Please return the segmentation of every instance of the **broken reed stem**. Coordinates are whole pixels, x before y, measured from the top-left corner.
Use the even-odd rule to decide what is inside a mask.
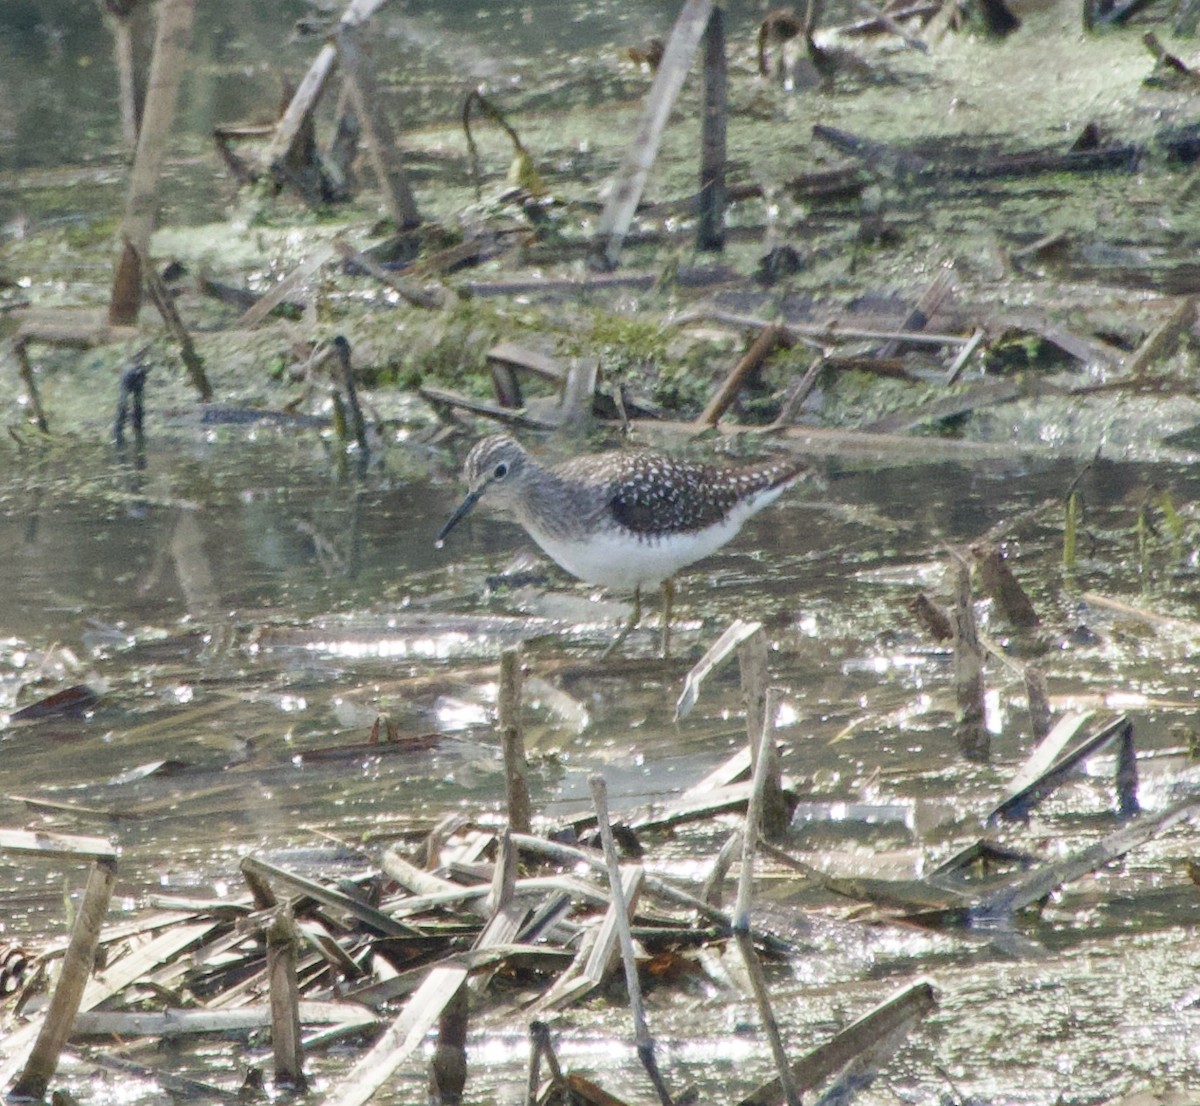
[[[741,685],[746,702],[747,736],[752,765],[756,768],[759,757],[766,757],[767,773],[762,809],[761,830],[768,839],[778,840],[786,834],[790,816],[782,785],[782,772],[774,737],[774,711],[768,703],[767,674],[768,645],[765,633],[760,627],[737,647]]]
[[[180,356],[187,370],[191,382],[197,391],[201,402],[209,402],[213,397],[213,390],[205,372],[203,360],[200,356],[191,337],[176,308],[175,303],[148,255],[133,240],[125,239],[126,248],[135,252],[146,291],[159,314],[168,332],[179,345]]]
[[[80,907],[75,919],[57,983],[40,1030],[22,1072],[9,1093],[9,1098],[41,1100],[56,1069],[61,1051],[68,1038],[92,969],[103,923],[116,879],[116,861],[98,858],[92,865]]]
[[[409,183],[402,155],[392,127],[381,108],[381,102],[371,63],[364,46],[364,27],[344,21],[338,23],[334,38],[346,88],[359,123],[371,163],[389,215],[398,229],[406,230],[419,226],[420,216]]]
[[[1051,730],[1052,714],[1045,675],[1037,666],[1030,664],[1024,667],[1024,678],[1032,736],[1036,742],[1041,742]]]
[[[267,966],[272,1025],[272,1040],[276,1086],[304,1093],[307,1088],[307,1080],[303,1070],[303,1052],[299,1011],[299,988],[297,978],[297,954],[300,938],[290,906],[284,906],[277,911],[266,928]]]
[[[761,1020],[768,1039],[787,1106],[801,1106],[801,1099],[793,1077],[777,1022],[771,1006],[765,978],[754,947],[750,927],[750,912],[753,884],[753,871],[760,822],[764,814],[770,762],[761,754],[756,758],[742,839],[742,855],[737,897],[733,921],[733,933],[752,985]],[[765,704],[768,716],[774,715],[779,690],[772,689],[767,693]],[[770,739],[765,725],[761,734],[764,743]]]
[[[1077,538],[1078,526],[1081,513],[1079,496],[1077,490],[1073,489],[1066,500],[1062,559],[1064,568],[1071,570],[1076,567]]]
[[[435,1050],[430,1062],[428,1096],[427,1101],[433,1106],[458,1106],[462,1101],[467,1073],[466,1041],[469,1018],[469,989],[465,979],[441,1013]]]
[[[761,332],[732,370],[696,421],[697,429],[715,426],[722,416],[732,404],[747,381],[779,347],[789,348],[794,344],[784,330],[772,324]]]
[[[488,917],[492,917],[513,901],[518,871],[518,851],[513,842],[511,828],[505,827],[499,838],[491,888],[485,901],[485,908]]]
[[[705,902],[714,907],[720,908],[722,900],[722,884],[731,866],[735,855],[743,848],[743,834],[739,831],[735,830],[724,843],[703,886],[701,895]]]
[[[528,770],[520,721],[522,690],[522,677],[519,647],[503,649],[501,655],[498,711],[505,771],[506,796],[509,826],[513,833],[529,834],[531,827],[531,803],[528,784]]]
[[[35,423],[42,434],[48,434],[48,424],[34,373],[25,342],[20,340],[14,340],[12,348],[18,364],[19,374],[24,384],[29,405]]]
[[[240,870],[247,887],[251,894],[256,910],[265,910],[274,908],[277,904],[277,899],[268,879],[256,871],[247,866],[243,860]]]
[[[978,543],[970,548],[977,567],[982,590],[990,595],[1002,614],[1013,626],[1026,628],[1037,626],[1040,620],[1030,599],[1013,572],[998,546],[986,543]]]
[[[703,40],[704,103],[702,121],[699,209],[696,233],[696,247],[702,251],[717,251],[723,249],[725,238],[727,75],[726,40],[723,8],[717,5],[711,10]]]
[[[969,564],[958,552],[952,552],[952,571],[954,575],[955,604],[953,613],[954,637],[954,669],[958,713],[954,729],[960,753],[969,760],[983,762],[989,760],[990,742],[985,723],[985,686],[983,673],[984,651],[979,638],[973,605]]]
[[[640,117],[619,169],[613,178],[612,187],[597,227],[594,263],[609,270],[616,267],[624,240],[659,149],[663,132],[709,22],[714,0],[685,0],[669,37],[652,85],[645,99]]]
[[[530,1063],[526,1101],[526,1106],[536,1106],[541,1100],[539,1096],[541,1063],[544,1058],[551,1074],[552,1087],[560,1087],[563,1081],[562,1071],[553,1048],[548,1024],[540,1020],[533,1020],[529,1026],[531,1045]]]
[[[123,244],[115,265],[107,319],[111,325],[136,325],[143,283],[139,255],[148,251],[158,205],[158,188],[168,140],[171,134],[179,88],[187,64],[196,0],[165,0],[157,6],[157,25],[138,141],[130,173],[121,238]]]
[[[619,859],[612,832],[607,805],[607,787],[603,776],[597,774],[590,777],[589,782],[597,817],[607,869],[619,940],[634,1026],[637,1051],[663,1106],[673,1106],[672,1099],[657,1065],[654,1054],[654,1043],[648,1029],[640,987],[632,935],[621,875]]]
[[[365,421],[358,398],[354,376],[349,342],[344,336],[339,334],[332,341],[332,345],[338,367],[339,381],[345,396],[351,422],[351,426],[360,454],[360,458],[365,462],[370,452]]]

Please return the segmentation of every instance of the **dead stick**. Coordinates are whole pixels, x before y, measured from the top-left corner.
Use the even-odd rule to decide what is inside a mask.
[[[1131,377],[1141,374],[1152,364],[1164,358],[1179,340],[1181,335],[1191,327],[1196,317],[1197,297],[1187,296],[1182,298],[1175,308],[1149,335],[1125,364],[1124,368]]]
[[[213,396],[213,390],[205,372],[204,365],[190,334],[182,320],[167,289],[149,257],[140,250],[132,240],[126,239],[126,248],[136,251],[145,287],[168,331],[180,346],[180,355],[188,372],[191,382],[198,392],[201,402],[209,402]]]
[[[654,1054],[654,1042],[649,1032],[640,987],[633,941],[617,852],[608,815],[606,783],[602,775],[595,774],[589,780],[605,857],[620,946],[633,1020],[638,1053],[663,1106],[673,1106],[672,1098],[658,1069]]]
[[[485,900],[484,908],[489,918],[493,917],[512,902],[515,894],[518,871],[518,850],[513,843],[512,832],[509,827],[505,827],[499,838],[491,885]]]
[[[68,1037],[92,969],[102,926],[116,878],[116,861],[101,859],[93,862],[84,894],[64,957],[58,980],[39,1033],[21,1074],[9,1093],[9,1098],[41,1100],[56,1069],[61,1051]]]
[[[812,361],[801,379],[786,394],[781,405],[780,411],[774,425],[779,428],[789,426],[795,422],[804,403],[817,383],[820,373],[829,360],[821,353]]]
[[[704,81],[704,105],[702,123],[699,213],[696,231],[697,250],[720,251],[725,243],[726,171],[727,72],[724,10],[720,5],[712,7],[704,37],[703,67]]]
[[[131,241],[143,254],[148,250],[158,208],[158,188],[174,118],[179,89],[186,66],[196,4],[194,0],[166,0],[157,6],[157,26],[138,142],[129,178],[122,232],[124,243],[115,266],[107,320],[113,325],[135,325],[141,301],[142,283],[138,253],[128,247]]]
[[[737,647],[741,687],[746,700],[747,722],[747,739],[755,769],[760,757],[766,760],[766,776],[761,803],[761,831],[768,839],[777,840],[786,835],[790,814],[782,785],[782,770],[774,736],[774,713],[770,703],[767,685],[768,673],[768,645],[765,633],[760,627]]]
[[[1052,714],[1045,675],[1040,668],[1032,664],[1026,664],[1024,672],[1024,678],[1032,735],[1035,741],[1041,742],[1051,730]]]
[[[906,332],[918,332],[924,330],[930,318],[938,309],[953,289],[953,278],[949,269],[943,268],[921,295],[917,303],[901,324],[901,329]],[[889,358],[903,352],[904,342],[899,339],[890,339],[875,352],[879,358]]]
[[[969,564],[962,556],[952,551],[955,594],[955,605],[952,617],[954,629],[954,666],[958,714],[955,731],[960,751],[967,759],[982,762],[989,758],[990,744],[985,722],[985,686],[983,674],[984,652],[979,640],[978,629],[973,607]]]
[[[836,343],[840,341],[871,341],[895,339],[911,345],[960,346],[971,340],[957,335],[936,334],[923,332],[887,331],[867,330],[840,326],[834,323],[824,324],[799,324],[793,323],[780,326],[793,340],[818,347],[823,343]],[[734,327],[757,330],[770,325],[768,320],[723,310],[699,309],[677,315],[673,325],[682,326],[698,322],[711,321]]]
[[[616,266],[623,243],[657,154],[666,125],[708,24],[714,0],[685,0],[669,38],[635,131],[616,176],[597,229],[597,262],[610,269]]]
[[[302,1092],[308,1087],[303,1070],[303,1054],[299,1008],[299,991],[296,971],[299,936],[290,907],[285,906],[278,910],[266,928],[267,967],[272,1023],[272,1044],[274,1056],[276,1086]]]
[[[956,382],[966,364],[985,337],[986,333],[983,328],[976,327],[969,339],[961,348],[946,373],[946,384],[950,385]]]
[[[765,746],[771,739],[768,725],[764,725],[759,742],[743,834],[743,846],[733,930],[738,947],[746,966],[764,1029],[767,1035],[787,1106],[801,1106],[801,1098],[795,1084],[778,1025],[772,1009],[764,975],[754,947],[750,929],[750,911],[753,883],[753,871],[760,821],[762,817],[770,762]],[[777,690],[772,688],[766,696],[766,711],[769,718],[777,704]]]
[[[520,721],[522,686],[520,654],[516,646],[502,651],[498,709],[504,760],[507,804],[510,830],[515,833],[529,834],[531,827],[531,802],[528,784],[528,770]]]
[[[696,421],[697,428],[714,427],[728,409],[747,380],[771,355],[778,347],[789,348],[795,343],[779,326],[769,325],[759,335],[728,375],[723,383]]]
[[[48,424],[33,369],[28,355],[26,342],[18,339],[13,341],[12,348],[18,364],[19,374],[25,386],[30,409],[33,415],[35,424],[42,433],[48,433]]]
[[[340,378],[339,382],[345,394],[347,406],[349,410],[351,423],[361,460],[365,465],[370,453],[364,418],[358,398],[351,358],[351,348],[347,339],[339,333],[332,341]]]
[[[363,45],[364,29],[360,26],[341,22],[334,36],[345,82],[364,137],[370,159],[389,214],[398,229],[408,229],[420,225],[420,216],[409,183],[399,146],[390,123],[381,109],[380,99],[369,59]]]
[[[429,1102],[441,1106],[461,1103],[467,1075],[467,1060],[466,1045],[469,1017],[469,990],[465,979],[440,1015],[436,1046],[429,1068]]]
[[[357,250],[342,238],[334,238],[333,243],[334,247],[343,258],[362,269],[377,280],[398,293],[405,301],[414,306],[426,309],[434,309],[442,307],[450,296],[445,289],[427,290],[419,288],[390,272],[367,255]]]

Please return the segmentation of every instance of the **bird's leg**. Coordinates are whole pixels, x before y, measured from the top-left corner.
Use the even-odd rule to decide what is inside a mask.
[[[633,612],[629,620],[602,654],[602,659],[606,659],[614,653],[640,621],[641,609],[640,584],[634,588],[634,607]]]
[[[662,582],[662,658],[666,660],[670,659],[670,629],[675,589],[673,577],[669,577]]]

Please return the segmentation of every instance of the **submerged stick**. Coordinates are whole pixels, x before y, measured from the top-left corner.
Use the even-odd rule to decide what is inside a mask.
[[[608,815],[606,781],[598,773],[589,779],[606,861],[612,899],[617,919],[617,928],[634,1026],[637,1051],[663,1106],[673,1106],[669,1091],[658,1069],[654,1054],[654,1043],[648,1029],[637,970],[636,957],[626,906],[619,860]]]

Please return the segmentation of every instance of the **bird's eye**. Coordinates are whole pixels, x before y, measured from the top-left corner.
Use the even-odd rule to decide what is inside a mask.
[[[508,473],[508,466],[506,462],[502,462],[497,464],[494,470],[494,479],[503,479]]]

